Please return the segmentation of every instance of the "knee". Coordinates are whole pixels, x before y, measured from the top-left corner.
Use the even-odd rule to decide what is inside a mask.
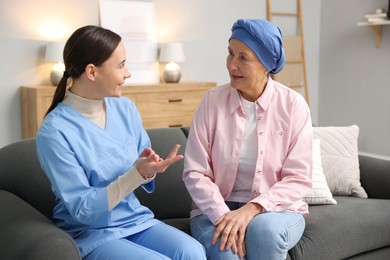
[[[183,240],[181,244],[177,246],[177,251],[175,255],[174,259],[193,260],[201,260],[206,259],[206,252],[204,247],[199,242],[192,238],[188,240],[184,241]]]
[[[288,247],[287,238],[288,234],[286,229],[279,225],[273,225],[254,223],[250,223],[247,229],[246,238],[246,242],[256,247],[269,247],[267,248],[278,246],[276,247],[286,248]]]
[[[216,244],[212,244],[212,237],[209,237],[206,235],[202,237],[200,241],[203,245],[205,250],[205,257],[207,257],[207,259],[220,260],[239,260],[238,254],[234,254],[231,250],[221,250],[219,249],[220,241],[220,237],[218,240]],[[202,259],[204,258],[200,258],[198,259]],[[196,259],[196,257],[193,258]]]
[[[271,225],[263,223],[259,225],[249,225],[247,230],[246,239],[245,238],[246,245],[247,259],[285,259],[288,249],[287,235],[287,231],[282,228],[278,225]]]

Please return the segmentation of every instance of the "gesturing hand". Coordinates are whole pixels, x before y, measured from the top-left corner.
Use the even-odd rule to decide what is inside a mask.
[[[246,252],[245,245],[245,234],[247,227],[252,218],[261,212],[261,206],[253,203],[249,203],[236,210],[231,211],[227,213],[215,223],[216,231],[213,237],[212,244],[215,245],[219,237],[221,237],[220,245],[219,246],[220,250],[231,250],[241,258],[245,256]]]
[[[157,173],[162,173],[172,164],[184,158],[183,155],[177,155],[180,145],[176,144],[173,148],[166,159],[163,159],[150,148],[145,148],[136,161],[135,166],[142,176],[149,178],[153,177]]]

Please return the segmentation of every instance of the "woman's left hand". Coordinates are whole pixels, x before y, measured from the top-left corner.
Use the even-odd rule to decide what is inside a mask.
[[[135,164],[135,166],[140,173],[144,177],[149,178],[153,177],[157,173],[162,173],[172,164],[182,159],[183,159],[183,155],[177,155],[178,149],[179,151],[180,145],[178,144],[173,147],[170,153],[165,160],[163,159],[150,148],[145,148],[143,152],[140,155]]]
[[[240,208],[236,210],[231,211],[227,213],[222,217],[214,224],[217,228],[215,233],[213,237],[212,244],[215,245],[219,237],[221,237],[220,246],[220,250],[231,250],[241,258],[245,256],[246,252],[245,247],[245,233],[250,221],[258,214],[261,213],[262,207],[258,204],[252,203],[248,203]]]

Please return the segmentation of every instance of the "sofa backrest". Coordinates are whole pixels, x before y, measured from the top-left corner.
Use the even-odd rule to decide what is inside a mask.
[[[50,182],[41,168],[36,154],[35,145],[35,139],[26,139],[8,145],[0,149],[0,189],[8,191],[16,195],[45,215],[47,217],[51,220],[53,208],[55,204],[55,197],[51,190]]]
[[[363,187],[367,193],[369,198],[386,199],[390,199],[390,160],[383,159],[377,158],[371,156],[359,154],[360,180]]]
[[[146,193],[142,188],[138,188],[135,192],[138,198],[142,204],[150,208],[154,213],[156,218],[163,220],[165,219],[180,218],[188,218],[191,208],[191,199],[182,180],[183,164],[183,160],[182,160],[172,165],[162,174],[157,174],[155,180],[155,191],[150,194]],[[184,155],[187,137],[186,136],[188,129],[172,128],[162,128],[158,129],[148,129],[147,132],[150,138],[153,150],[163,158],[166,158],[175,144],[180,144],[181,147],[178,153]]]
[[[53,209],[55,205],[55,197],[51,189],[50,183],[47,177],[41,168],[36,154],[35,145],[35,139],[26,139],[6,146],[0,149],[0,189],[8,191],[16,195],[28,203],[46,216],[51,219]],[[150,194],[146,193],[142,188],[138,188],[135,192],[142,204],[150,208],[158,219],[182,218],[189,216],[191,205],[191,200],[182,180],[183,159],[168,168],[165,173],[157,175],[155,181],[155,192]],[[151,140],[152,147],[162,158],[166,158],[169,153],[175,144],[181,144],[179,154],[184,154],[186,143],[186,136],[184,133],[189,129],[171,128],[161,128],[159,129],[148,129],[147,132]]]

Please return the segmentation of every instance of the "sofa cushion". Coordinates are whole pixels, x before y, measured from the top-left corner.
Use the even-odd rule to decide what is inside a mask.
[[[346,260],[385,260],[389,259],[390,253],[390,246],[382,248],[372,251],[364,252],[364,253],[345,259]]]
[[[341,127],[314,127],[313,130],[314,138],[319,138],[321,141],[321,150],[322,164],[329,187],[333,195],[364,197],[365,199],[367,195],[360,182],[360,176],[358,154],[358,140],[359,128],[355,125],[351,126]]]
[[[364,252],[381,248],[390,245],[390,227],[389,223],[390,209],[390,200],[370,199],[351,197],[336,196],[337,205],[315,205],[309,207],[310,214],[306,218],[306,227],[302,238],[298,243],[289,253],[292,259],[309,259],[323,260],[336,259],[344,259]]]

